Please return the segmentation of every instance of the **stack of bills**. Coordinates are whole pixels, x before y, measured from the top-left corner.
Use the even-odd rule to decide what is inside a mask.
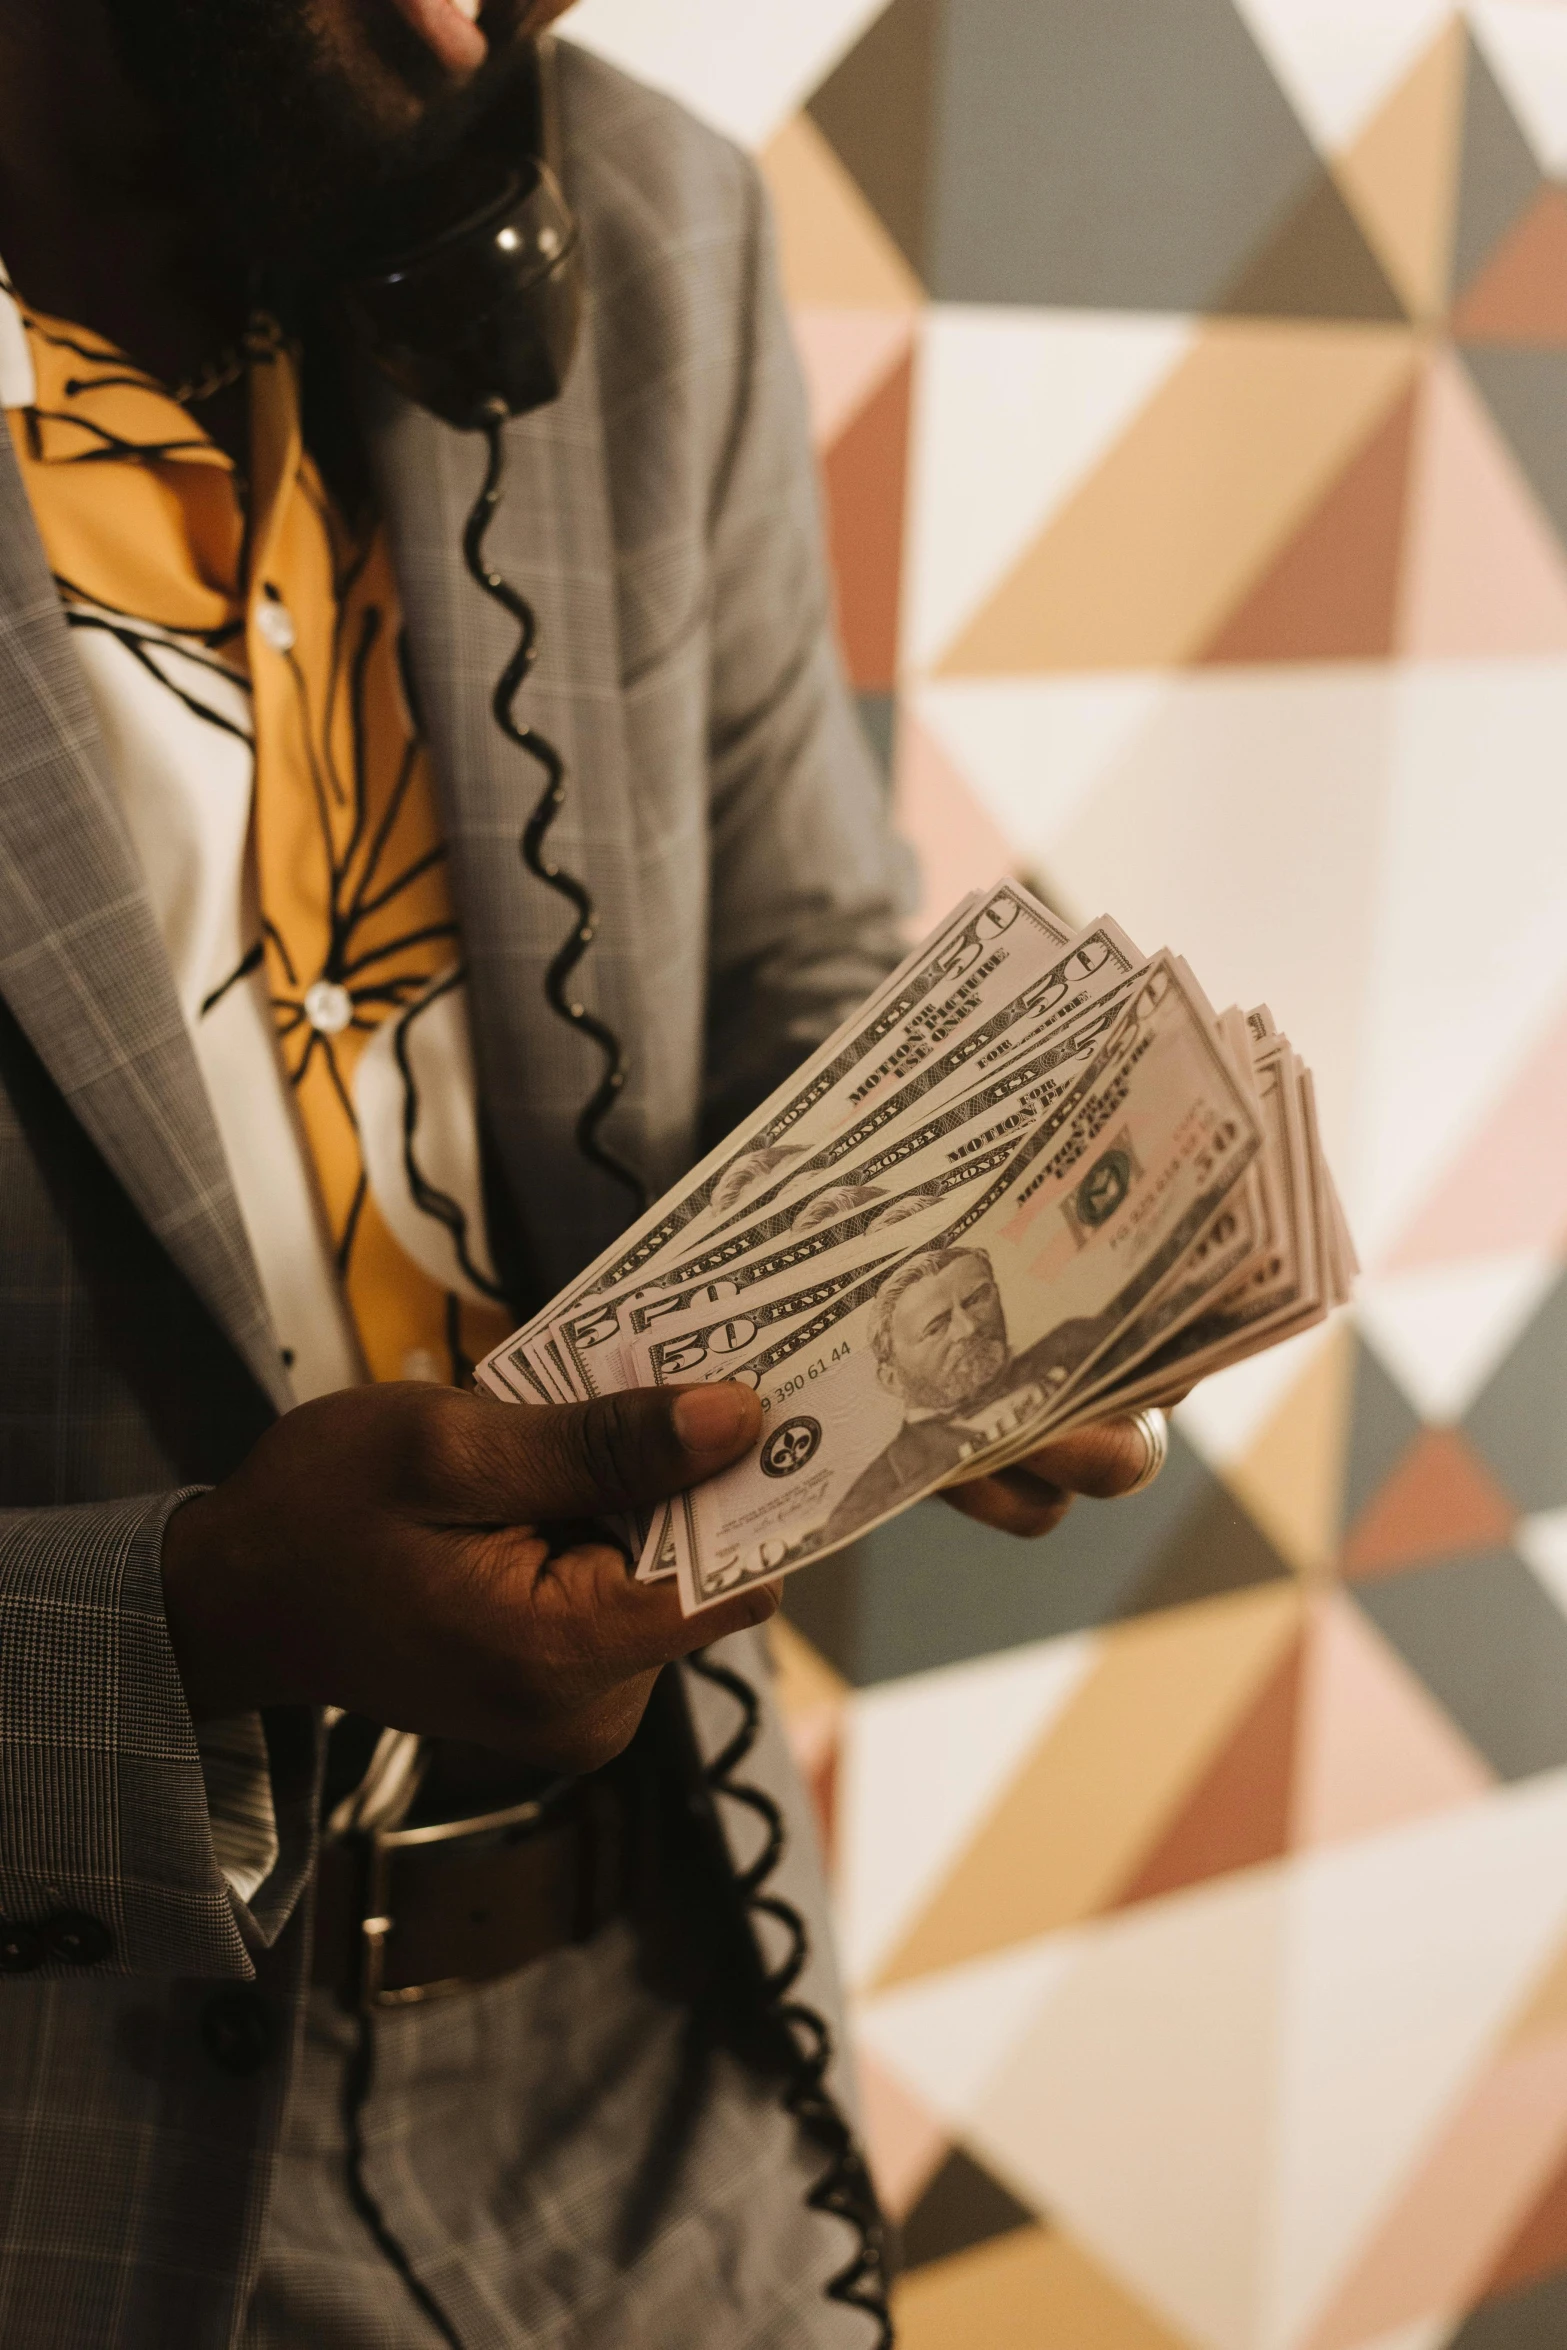
[[[1186,963],[1166,950],[1145,957],[1108,917],[1076,932],[1010,880],[962,903],[811,1060],[572,1284],[480,1366],[479,1382],[496,1396],[533,1403],[581,1401],[627,1387],[740,1379],[761,1396],[765,1433],[751,1455],[634,1530],[643,1579],[675,1575],[686,1614],[838,1549],[932,1491],[1005,1466],[1073,1427],[1178,1397],[1198,1378],[1311,1326],[1346,1298],[1357,1262],[1319,1142],[1311,1077],[1265,1010],[1214,1012]]]

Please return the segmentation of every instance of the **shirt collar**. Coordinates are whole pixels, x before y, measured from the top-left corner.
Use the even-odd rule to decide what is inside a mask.
[[[31,351],[18,304],[9,289],[9,280],[0,258],[0,409],[26,409],[36,404],[36,380]]]
[[[110,452],[153,456],[233,471],[231,460],[184,407],[105,338],[88,329],[28,313],[15,290],[0,290],[0,410],[30,410],[32,455],[40,463],[98,460]],[[0,281],[10,286],[0,263]]]

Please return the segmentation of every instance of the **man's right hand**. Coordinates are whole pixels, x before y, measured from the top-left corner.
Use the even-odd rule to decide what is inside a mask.
[[[684,1620],[673,1582],[637,1585],[622,1554],[580,1522],[671,1497],[742,1456],[761,1431],[760,1403],[742,1386],[630,1391],[590,1405],[531,1409],[415,1384],[350,1389],[297,1408],[272,1427],[230,1479],[175,1511],[164,1538],[163,1574],[170,1635],[194,1717],[221,1718],[275,1703],[332,1703],[399,1728],[459,1739],[555,1770],[598,1768],[628,1743],[664,1664],[774,1613],[777,1592],[763,1588]]]

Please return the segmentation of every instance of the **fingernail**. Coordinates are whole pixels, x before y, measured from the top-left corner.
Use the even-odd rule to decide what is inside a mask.
[[[731,1452],[749,1428],[751,1413],[748,1391],[730,1382],[719,1386],[686,1388],[677,1396],[673,1409],[674,1428],[684,1448],[694,1454]]]
[[[775,1585],[764,1585],[748,1596],[746,1622],[752,1628],[768,1621],[777,1613],[781,1603],[781,1595]]]

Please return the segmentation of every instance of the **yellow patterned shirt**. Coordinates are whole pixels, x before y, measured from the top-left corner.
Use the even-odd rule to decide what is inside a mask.
[[[6,287],[10,426],[43,542],[82,657],[296,1392],[303,1397],[358,1378],[456,1378],[507,1331],[485,1237],[464,976],[429,759],[403,694],[398,598],[383,532],[348,528],[302,443],[296,359],[277,330],[261,323],[250,345],[251,458],[248,482],[187,407],[94,334],[32,312]]]

